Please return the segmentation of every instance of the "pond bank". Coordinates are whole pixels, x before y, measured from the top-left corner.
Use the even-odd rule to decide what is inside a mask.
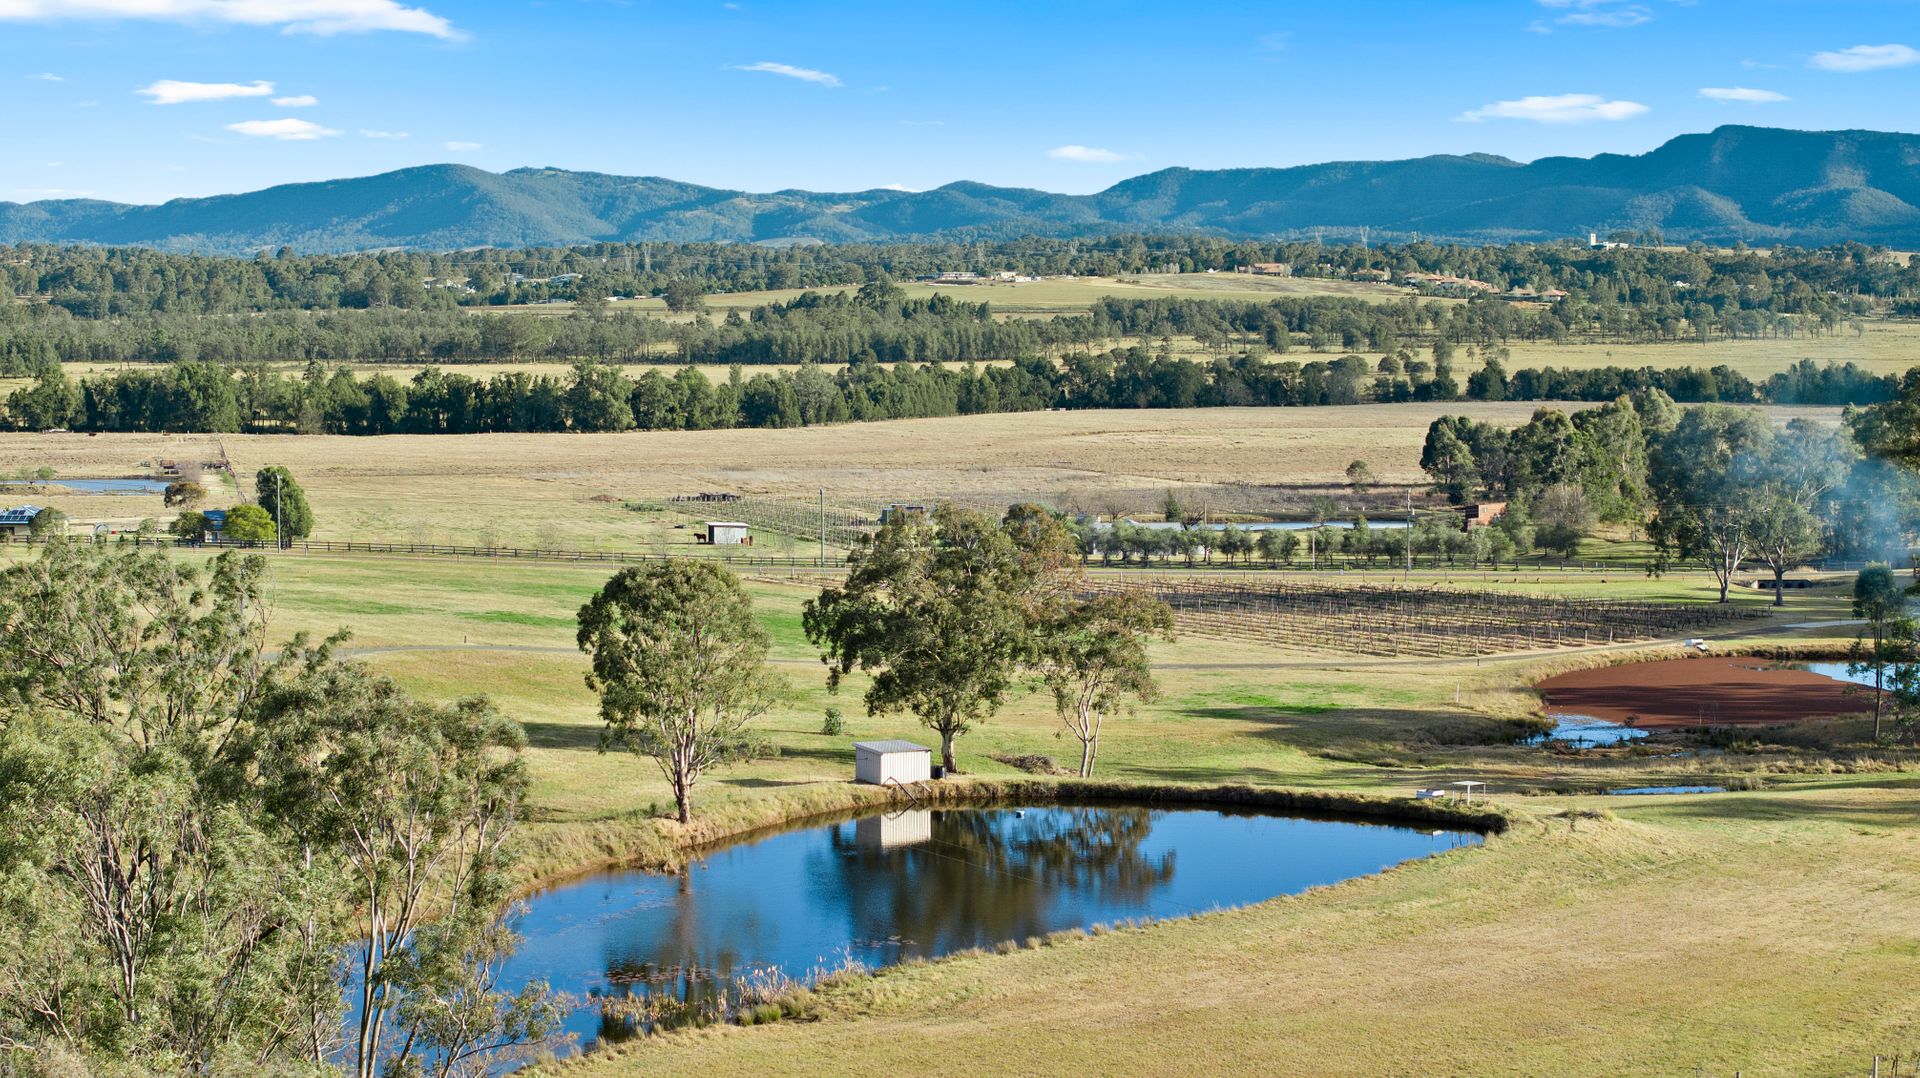
[[[813,783],[703,809],[696,799],[694,820],[685,826],[666,818],[637,815],[585,824],[530,824],[521,852],[525,880],[517,892],[522,895],[594,871],[618,867],[660,872],[673,871],[712,847],[814,821],[885,807],[914,808],[916,801],[900,790],[847,783]],[[916,802],[922,807],[982,807],[1000,804],[1096,804],[1121,802],[1154,807],[1232,807],[1276,813],[1320,813],[1386,823],[1425,824],[1497,835],[1510,829],[1515,817],[1494,804],[1235,784],[1142,783],[1094,779],[974,778],[963,776],[925,785]]]

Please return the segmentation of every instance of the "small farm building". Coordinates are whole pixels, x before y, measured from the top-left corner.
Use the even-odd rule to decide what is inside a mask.
[[[749,524],[743,522],[711,521],[706,523],[700,541],[712,545],[752,545],[752,540]]]
[[[24,505],[16,507],[0,510],[0,537],[17,540],[24,540],[29,538],[33,521],[44,510],[40,507],[32,505]]]
[[[886,740],[869,742],[856,742],[856,782],[877,785],[894,785],[928,781],[931,777],[931,748],[902,740]]]
[[[1488,526],[1504,514],[1508,504],[1504,502],[1488,502],[1468,505],[1464,507],[1464,528],[1470,531],[1475,528]]]
[[[883,525],[897,515],[913,515],[925,518],[930,518],[934,509],[928,505],[908,503],[892,503],[882,510],[880,517],[880,521]]]

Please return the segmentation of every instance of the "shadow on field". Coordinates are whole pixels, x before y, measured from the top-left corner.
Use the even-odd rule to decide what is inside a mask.
[[[520,724],[526,733],[530,747],[544,749],[558,749],[599,751],[601,724],[588,724],[524,721]]]
[[[849,766],[853,763],[852,740],[849,736],[846,748],[795,746],[782,745],[778,754],[782,758],[804,759],[845,766]]]
[[[1405,709],[1294,707],[1264,705],[1194,706],[1179,713],[1190,718],[1230,722],[1250,727],[1249,734],[1308,751],[1337,748],[1347,751],[1366,745],[1420,748],[1505,746],[1539,730],[1529,722],[1493,718],[1476,714]]]
[[[817,785],[818,780],[808,779],[784,780],[754,777],[728,777],[716,779],[717,784],[749,789],[774,789],[794,786]]]

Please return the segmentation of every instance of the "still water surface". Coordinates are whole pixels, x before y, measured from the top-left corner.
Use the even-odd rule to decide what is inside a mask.
[[[685,1000],[712,997],[740,977],[771,967],[797,979],[848,959],[874,966],[1123,919],[1169,917],[1252,903],[1382,870],[1397,863],[1481,841],[1479,835],[1356,822],[1189,809],[1051,806],[1046,808],[909,811],[807,827],[711,851],[677,877],[628,870],[600,873],[533,896],[518,924],[525,941],[505,972],[508,986],[539,978],[586,1001],[568,1023],[582,1046],[635,1033],[630,1020],[603,1019],[596,998],[667,993]]]

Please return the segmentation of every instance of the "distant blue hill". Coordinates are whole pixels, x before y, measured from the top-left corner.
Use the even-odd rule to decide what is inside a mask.
[[[1469,242],[1545,239],[1627,230],[1658,230],[1670,241],[1824,244],[1849,241],[1912,247],[1920,244],[1920,136],[1868,131],[1808,132],[1727,125],[1707,134],[1679,136],[1647,154],[1545,159],[1526,164],[1482,154],[1212,171],[1171,168],[1126,180],[1098,194],[1077,196],[959,181],[931,191],[747,193],[654,178],[532,168],[497,174],[461,165],[422,166],[379,175],[141,206],[85,199],[0,204],[0,242],[92,243],[234,253],[286,244],[307,253],[395,247],[441,249],[628,241],[840,242],[1189,231],[1245,237],[1300,236],[1321,228],[1341,236],[1363,227],[1381,239],[1421,237]]]

